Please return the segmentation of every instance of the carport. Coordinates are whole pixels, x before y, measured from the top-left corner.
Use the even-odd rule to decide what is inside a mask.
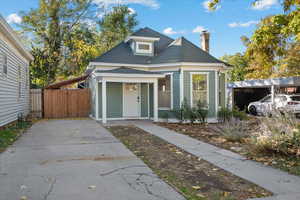
[[[287,94],[291,94],[300,93],[300,77],[289,77],[285,78],[275,78],[269,79],[249,80],[237,82],[229,83],[227,84],[228,100],[230,106],[235,106],[242,110],[246,110],[249,103],[260,100],[268,94],[272,94],[272,102],[274,102],[274,97],[275,93]]]

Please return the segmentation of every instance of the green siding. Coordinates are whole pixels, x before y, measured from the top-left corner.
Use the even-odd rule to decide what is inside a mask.
[[[208,117],[214,117],[216,116],[215,107],[215,95],[216,91],[215,84],[215,72],[213,71],[200,71],[203,72],[208,72],[209,82],[209,110]],[[191,99],[190,89],[191,87],[190,76],[191,72],[198,72],[196,71],[184,71],[183,77],[184,87],[184,98],[186,98],[188,105],[190,105]]]
[[[226,97],[225,93],[226,91],[225,86],[226,88],[225,81],[225,73],[221,73],[219,82],[220,94],[220,106],[225,107],[226,105],[225,106],[226,99],[225,99]]]
[[[215,76],[215,72],[213,71],[214,72],[209,72],[209,110],[208,117],[216,117],[216,108],[215,110],[216,106],[215,106],[216,104],[216,86],[215,81],[216,77]]]
[[[98,110],[99,114],[98,112],[99,118],[102,118],[102,83],[98,83],[98,96],[99,94],[98,100],[99,104],[98,105]]]
[[[110,118],[121,118],[123,115],[123,84],[121,83],[113,83],[109,82],[108,84],[107,82],[107,117]]]
[[[149,99],[150,103],[149,101],[150,105],[149,104],[150,112],[150,117],[153,117],[154,115],[153,111],[154,107],[153,98],[153,84],[149,84]]]
[[[141,83],[141,117],[148,117],[148,84],[146,83]]]
[[[178,72],[173,72],[173,109],[179,109],[180,107],[180,73]]]

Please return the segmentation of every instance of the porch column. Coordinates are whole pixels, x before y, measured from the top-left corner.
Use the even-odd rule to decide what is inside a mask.
[[[107,123],[107,101],[106,103],[107,98],[105,97],[107,97],[106,92],[106,80],[103,80],[102,83],[102,123],[105,123],[103,124]]]
[[[271,87],[271,97],[272,107],[274,104],[275,90],[275,86],[273,84]]]
[[[158,83],[157,78],[154,82],[153,93],[154,102],[153,100],[154,103],[154,121],[157,122],[158,122]]]
[[[216,118],[218,117],[219,105],[219,77],[220,73],[219,71],[215,71],[215,112]]]
[[[95,112],[95,116],[96,120],[99,120],[99,82],[96,78],[96,84],[95,91],[96,89],[95,93],[96,91],[96,97],[95,102],[96,100],[96,105],[95,108],[96,106],[95,110],[96,108]]]

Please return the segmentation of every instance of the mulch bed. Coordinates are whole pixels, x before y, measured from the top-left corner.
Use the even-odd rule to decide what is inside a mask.
[[[189,200],[213,199],[218,200],[228,200],[232,199],[241,200],[251,198],[269,196],[271,193],[256,185],[240,178],[215,166],[208,162],[188,153],[173,145],[134,126],[110,126],[112,127],[107,127],[113,135],[119,139],[136,155],[140,158],[159,176],[184,195]]]

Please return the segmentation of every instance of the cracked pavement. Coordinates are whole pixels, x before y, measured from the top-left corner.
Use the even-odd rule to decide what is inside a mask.
[[[28,200],[118,200],[184,200],[184,198],[167,184],[160,179],[139,159],[105,129],[99,124],[91,120],[44,120],[37,123],[30,129],[11,147],[6,151],[0,155],[0,200],[19,200],[22,196],[26,196]]]

